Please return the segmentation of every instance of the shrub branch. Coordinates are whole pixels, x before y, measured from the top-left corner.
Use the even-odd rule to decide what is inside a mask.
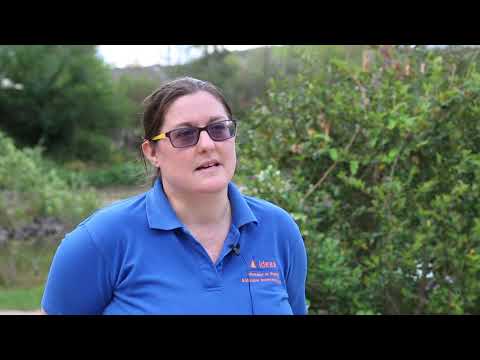
[[[305,195],[300,201],[300,205],[303,205],[304,201],[319,187],[321,186],[328,176],[335,168],[340,160],[336,160],[327,170],[320,179]],[[345,150],[347,153],[353,144],[361,129],[357,124],[356,129],[356,130],[351,139],[349,143],[345,148]]]

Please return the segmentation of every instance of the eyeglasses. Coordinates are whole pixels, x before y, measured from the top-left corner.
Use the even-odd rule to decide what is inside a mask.
[[[235,136],[236,132],[236,121],[232,119],[233,120],[227,120],[215,122],[203,127],[188,127],[175,129],[165,133],[161,133],[150,140],[152,141],[156,141],[164,139],[168,137],[173,147],[178,148],[183,148],[197,145],[201,131],[206,131],[212,140],[217,141],[217,142],[226,140]]]

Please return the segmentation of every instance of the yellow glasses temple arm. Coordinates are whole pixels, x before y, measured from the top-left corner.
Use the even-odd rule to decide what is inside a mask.
[[[165,139],[166,137],[165,133],[162,133],[156,136],[151,139],[153,141]]]

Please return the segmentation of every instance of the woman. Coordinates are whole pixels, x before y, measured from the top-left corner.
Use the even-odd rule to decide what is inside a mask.
[[[305,287],[307,265],[305,248],[299,229],[288,213],[271,203],[243,195],[231,181],[236,167],[235,135],[236,125],[230,107],[219,90],[210,83],[186,77],[166,83],[147,98],[144,116],[145,140],[142,145],[143,154],[157,170],[157,176],[150,191],[116,203],[95,213],[84,221],[62,241],[53,260],[42,301],[42,309],[49,314],[306,314]]]

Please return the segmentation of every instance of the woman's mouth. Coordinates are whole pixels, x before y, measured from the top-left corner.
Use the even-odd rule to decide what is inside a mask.
[[[195,169],[195,171],[200,171],[211,170],[216,169],[221,164],[216,161],[212,161],[203,164]]]

